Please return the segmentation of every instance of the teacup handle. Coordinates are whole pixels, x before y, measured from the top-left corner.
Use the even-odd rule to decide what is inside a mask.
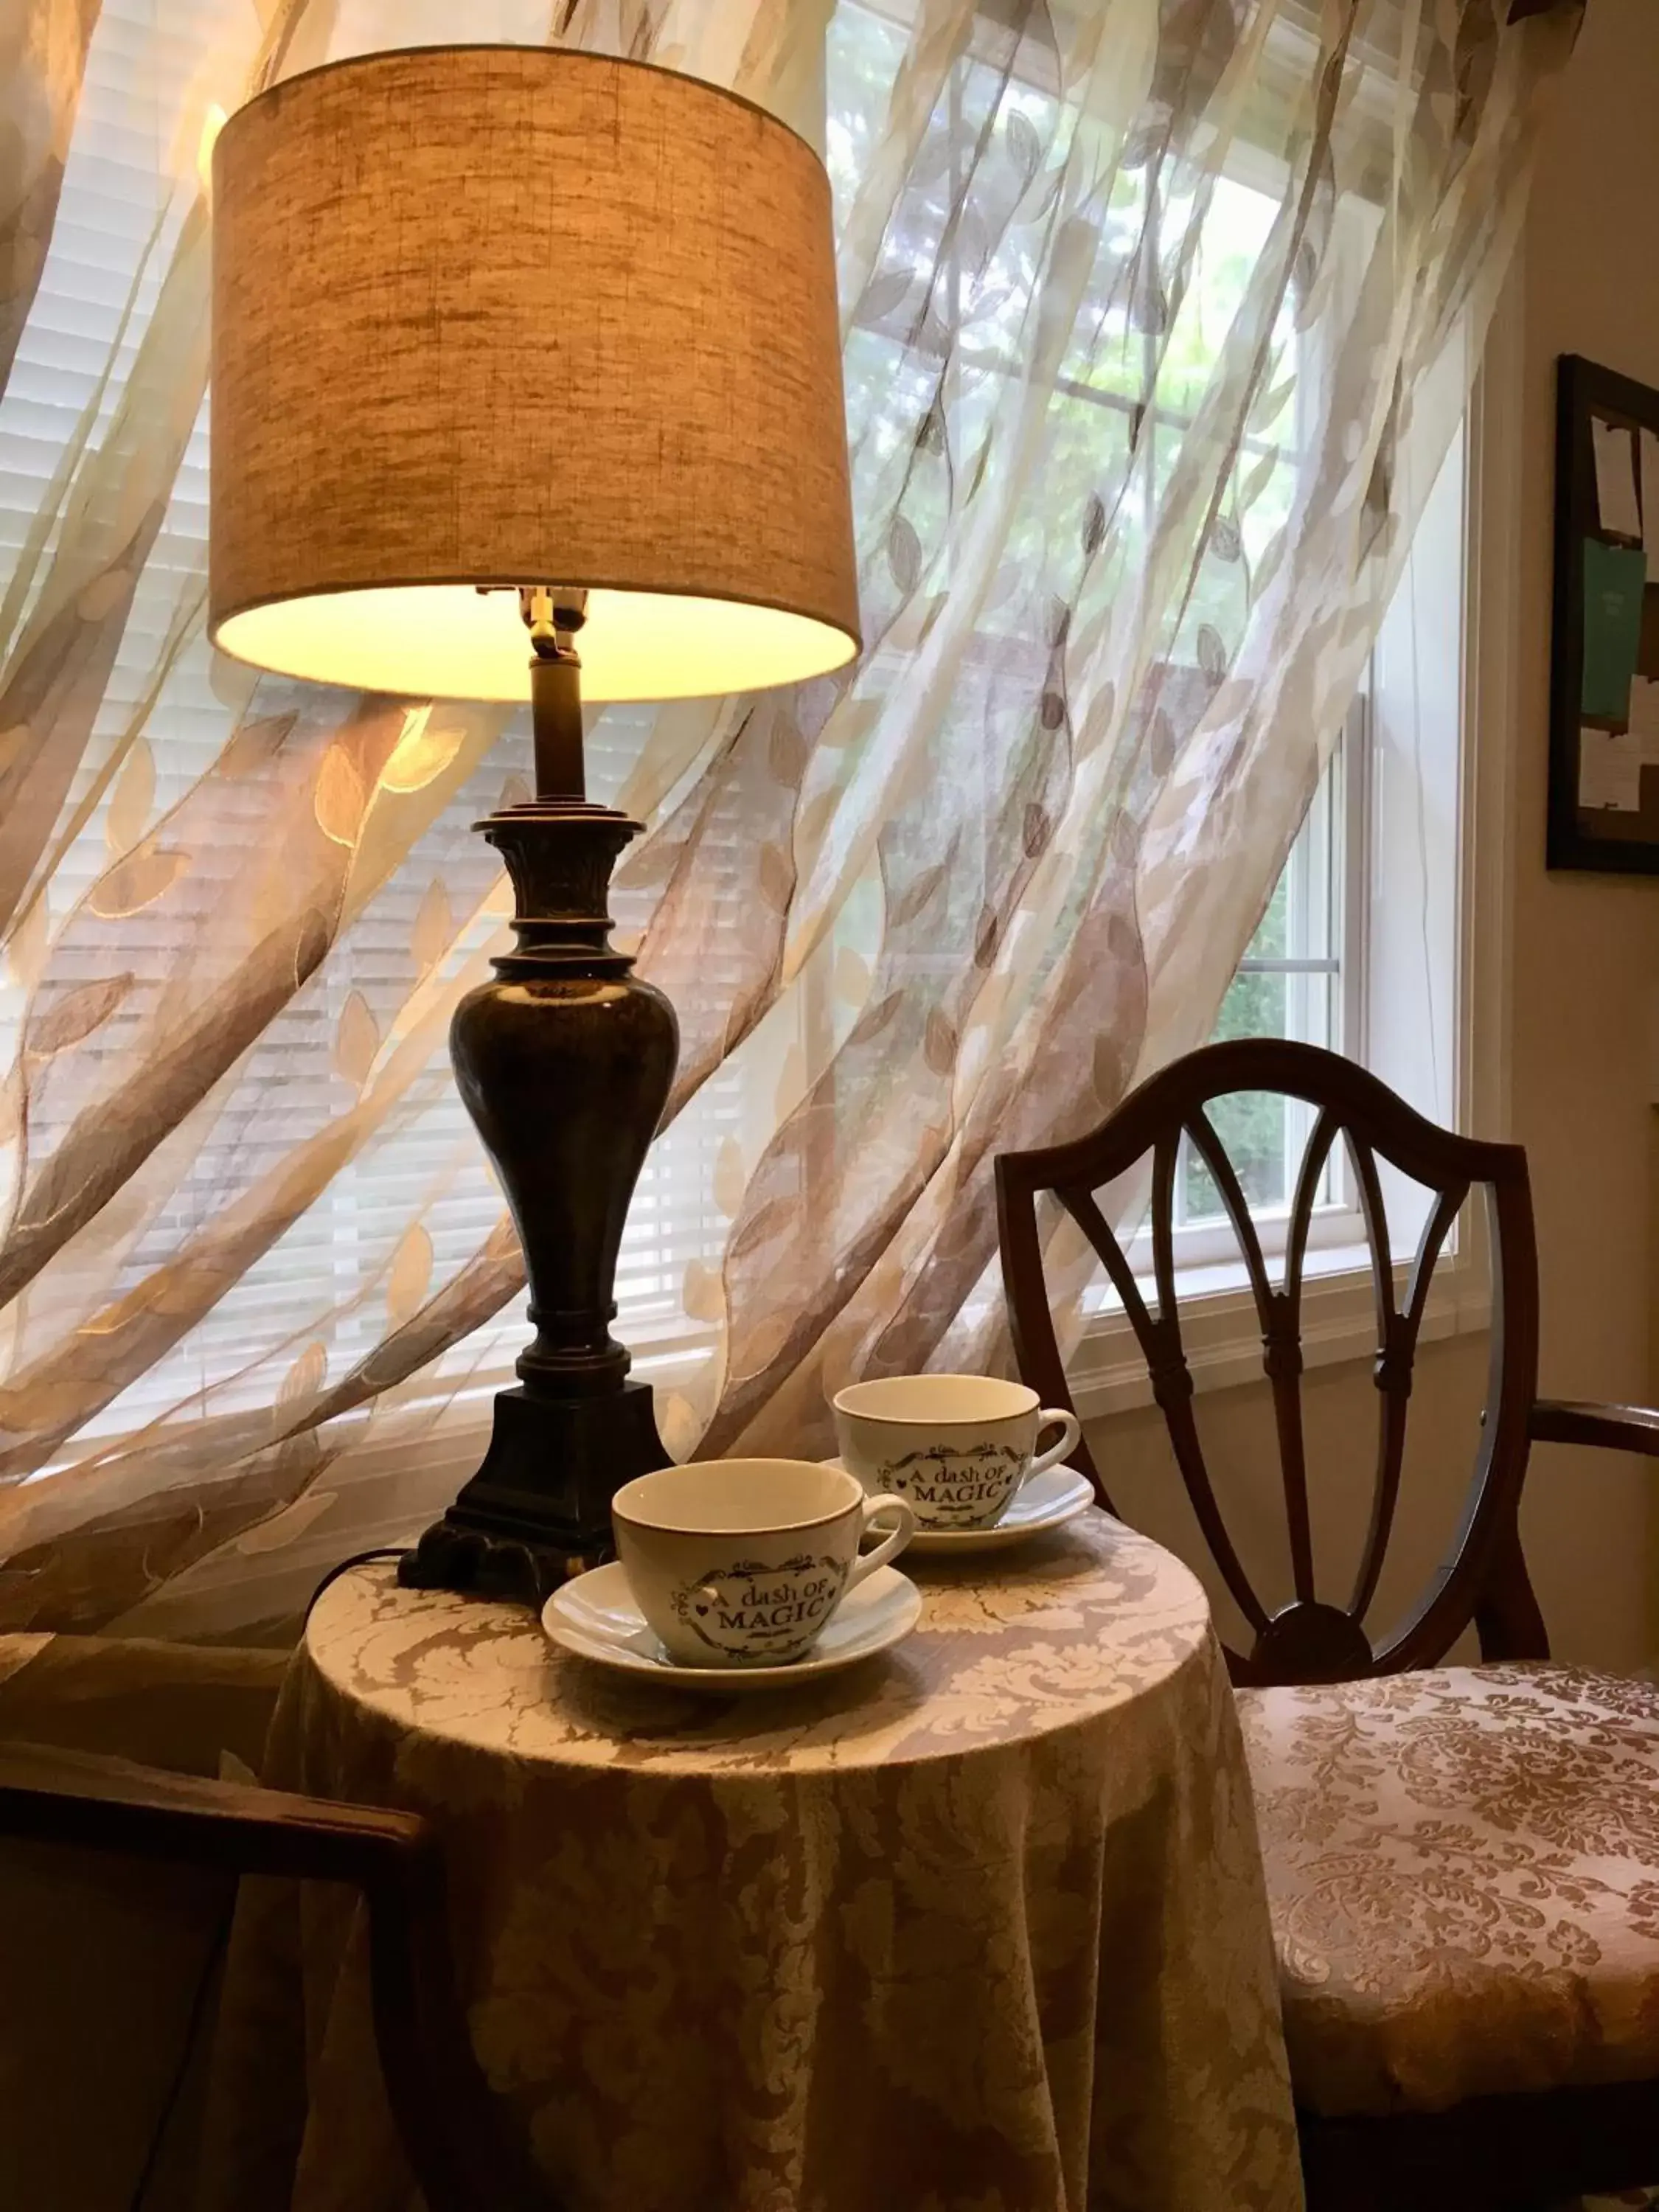
[[[1073,1412],[1056,1408],[1041,1408],[1038,1413],[1038,1432],[1053,1423],[1060,1423],[1062,1430],[1061,1439],[1033,1460],[1024,1478],[1022,1486],[1065,1460],[1081,1439],[1081,1424]]]
[[[883,1515],[896,1515],[898,1520],[891,1533],[871,1552],[862,1554],[854,1562],[843,1591],[843,1596],[878,1568],[890,1561],[908,1544],[916,1527],[915,1513],[907,1501],[895,1495],[883,1494],[868,1498],[862,1503],[863,1530],[867,1533],[876,1518]]]

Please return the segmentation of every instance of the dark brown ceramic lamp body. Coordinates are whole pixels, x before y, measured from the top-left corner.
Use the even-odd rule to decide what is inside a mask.
[[[493,961],[495,976],[462,1000],[451,1023],[451,1052],[460,1095],[498,1171],[524,1250],[535,1338],[516,1362],[520,1387],[497,1395],[489,1453],[453,1505],[404,1563],[403,1579],[417,1586],[461,1587],[539,1601],[570,1572],[597,1562],[610,1548],[609,1499],[621,1482],[666,1463],[648,1387],[629,1380],[629,1355],[611,1333],[617,1262],[632,1194],[666,1103],[678,1054],[678,1024],[666,996],[632,974],[633,959],[610,945],[609,885],[615,861],[641,825],[585,798],[579,652],[586,594],[544,587],[519,594],[532,644],[531,676],[538,797],[476,825],[502,854],[514,893],[514,951]]]
[[[490,1452],[442,1522],[429,1531],[405,1571],[408,1580],[544,1595],[576,1559],[591,1565],[609,1545],[609,1498],[621,1482],[666,1462],[647,1385],[628,1380],[629,1354],[611,1334],[617,1254],[633,1191],[666,1101],[677,1059],[678,1024],[665,995],[632,974],[632,960],[609,945],[608,885],[613,861],[638,827],[622,814],[580,801],[551,800],[504,810],[478,826],[503,854],[514,887],[516,951],[495,961],[496,976],[463,1000],[452,1023],[451,1049],[459,1091],[500,1176],[524,1249],[535,1339],[516,1362],[520,1387],[497,1397]]]

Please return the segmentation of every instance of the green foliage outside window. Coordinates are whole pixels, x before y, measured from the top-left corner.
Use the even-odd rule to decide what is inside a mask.
[[[1285,1101],[1269,1094],[1238,1093],[1217,1103],[1210,1115],[1252,1209],[1286,1205]],[[1286,1032],[1287,976],[1281,973],[1243,972],[1235,977],[1223,1001],[1212,1041],[1248,1036],[1284,1036]],[[1288,872],[1282,874],[1245,957],[1283,959],[1287,953]],[[1188,1154],[1186,1178],[1186,1218],[1190,1221],[1220,1218],[1224,1211],[1218,1194],[1202,1161]]]

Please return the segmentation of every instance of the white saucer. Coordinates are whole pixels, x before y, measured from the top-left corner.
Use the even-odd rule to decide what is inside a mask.
[[[997,1522],[966,1528],[917,1528],[906,1551],[918,1554],[981,1553],[1006,1548],[1073,1520],[1095,1501],[1092,1488],[1086,1478],[1073,1469],[1060,1464],[1031,1479],[1018,1491]],[[821,1463],[838,1467],[840,1461],[830,1460]]]
[[[665,1686],[726,1695],[797,1685],[822,1678],[891,1647],[911,1632],[921,1613],[921,1595],[908,1577],[892,1567],[879,1567],[843,1600],[811,1652],[790,1664],[763,1667],[696,1668],[673,1663],[643,1619],[620,1563],[611,1563],[583,1573],[556,1590],[543,1610],[542,1625],[550,1640],[565,1650],[617,1672]]]

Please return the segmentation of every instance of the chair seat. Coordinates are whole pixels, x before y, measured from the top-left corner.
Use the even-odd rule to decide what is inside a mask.
[[[1493,1666],[1443,1669],[1327,1686],[1240,1691],[1238,1699],[1255,1787],[1278,1948],[1286,2035],[1298,2104],[1328,2116],[1441,2108],[1470,2096],[1659,2076],[1659,1689],[1642,1681],[1558,1667]]]

